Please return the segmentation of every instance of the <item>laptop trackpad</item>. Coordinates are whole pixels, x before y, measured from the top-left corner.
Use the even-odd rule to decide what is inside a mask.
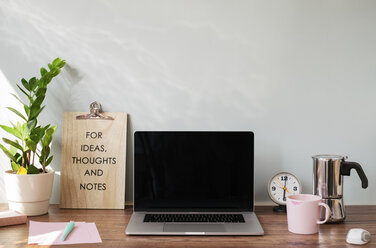
[[[189,232],[193,233],[198,232],[196,233],[209,232],[224,232],[225,228],[224,224],[191,224],[187,223],[185,224],[165,224],[163,230],[163,232]]]

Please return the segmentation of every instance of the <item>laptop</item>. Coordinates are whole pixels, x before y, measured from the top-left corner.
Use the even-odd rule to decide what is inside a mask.
[[[128,235],[263,235],[264,232],[254,212],[254,132],[249,132],[163,131],[137,131],[134,135],[134,210],[125,232]]]

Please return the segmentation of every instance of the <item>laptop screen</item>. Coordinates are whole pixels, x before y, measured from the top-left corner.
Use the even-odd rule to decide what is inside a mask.
[[[137,131],[134,136],[134,211],[143,211],[148,210],[159,211],[253,211],[254,159],[254,137],[253,132],[203,132]]]

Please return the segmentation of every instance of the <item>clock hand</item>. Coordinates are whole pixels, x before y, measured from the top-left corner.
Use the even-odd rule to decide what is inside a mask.
[[[281,186],[283,190],[284,188],[284,191],[288,191],[286,192],[290,193],[287,188],[283,185],[282,186],[282,182],[281,184],[278,179],[276,180]],[[285,182],[286,184],[286,181]]]
[[[281,188],[285,187],[281,184],[283,183],[280,183],[278,179],[276,181],[283,187]]]
[[[286,193],[290,193],[288,189],[287,188],[286,186],[284,190],[288,192]]]
[[[287,188],[286,190],[286,184],[287,180],[285,180],[284,186],[283,190],[284,188],[283,197],[283,201],[286,201],[286,197],[285,194],[286,196],[286,192]]]

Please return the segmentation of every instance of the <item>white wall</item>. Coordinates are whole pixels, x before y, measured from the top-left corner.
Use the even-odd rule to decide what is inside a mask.
[[[0,65],[1,105],[0,122],[5,125],[10,115],[3,107],[11,104],[7,93],[15,90],[15,84],[23,77],[30,78],[38,73],[40,67],[59,55],[68,62],[64,71],[50,86],[47,98],[47,108],[40,118],[43,123],[57,123],[60,127],[53,145],[55,157],[52,168],[60,171],[62,118],[63,111],[86,111],[90,102],[98,100],[106,111],[123,111],[129,113],[129,144],[133,142],[131,135],[136,130],[254,130],[256,137],[256,201],[260,204],[269,203],[266,186],[270,177],[278,171],[290,171],[302,179],[304,192],[312,192],[312,155],[322,153],[348,155],[349,159],[361,163],[370,181],[368,190],[361,189],[359,179],[355,172],[345,179],[345,204],[376,204],[375,184],[376,166],[375,150],[376,146],[376,14],[376,1],[367,0],[319,1],[265,1],[229,1],[189,0],[133,1],[67,0],[63,1],[37,0],[32,1],[2,0],[0,4]],[[132,201],[132,151],[129,145],[127,162],[127,202]],[[57,203],[59,199],[59,177],[55,181],[52,202]],[[2,171],[9,168],[8,161],[1,152],[0,165]],[[0,202],[6,202],[2,177],[0,183]]]

